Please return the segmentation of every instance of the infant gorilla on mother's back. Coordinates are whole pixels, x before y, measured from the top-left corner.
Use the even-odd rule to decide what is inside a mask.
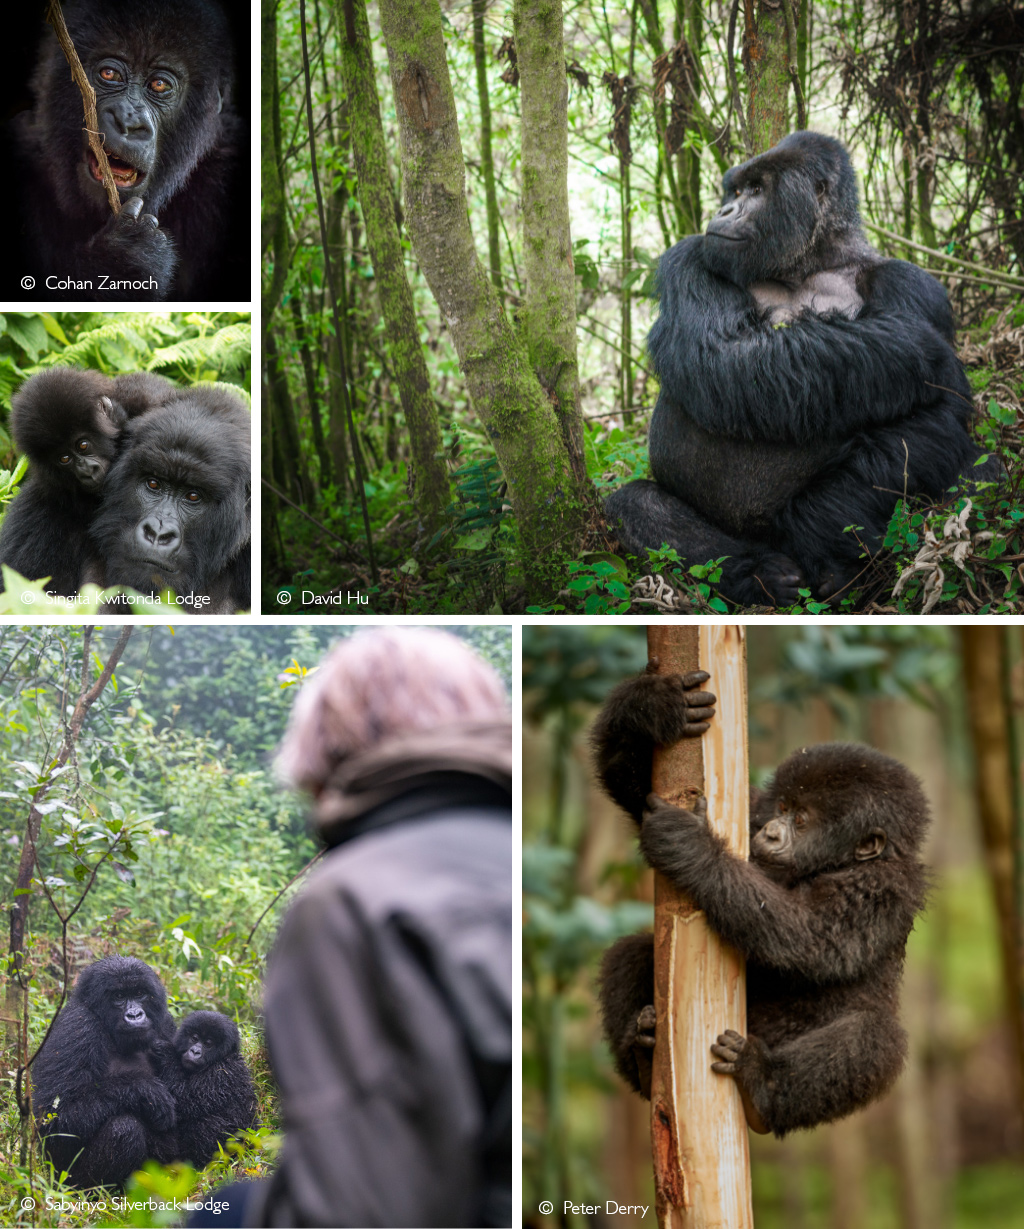
[[[840,594],[866,565],[861,555],[878,550],[896,501],[904,492],[939,499],[965,475],[994,480],[1002,473],[995,461],[973,468],[981,453],[966,430],[973,413],[969,386],[953,349],[953,319],[944,290],[931,276],[906,262],[884,258],[868,244],[861,230],[855,177],[846,150],[833,138],[801,131],[724,175],[723,204],[703,235],[686,238],[662,257],[657,274],[661,309],[647,341],[661,390],[650,428],[649,451],[653,481],[631,481],[608,496],[607,517],[626,549],[641,556],[667,542],[691,565],[725,557],[720,592],[737,603],[787,605],[805,588],[824,599]]]

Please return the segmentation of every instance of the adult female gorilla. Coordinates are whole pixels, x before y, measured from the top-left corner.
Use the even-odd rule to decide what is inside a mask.
[[[314,796],[313,820],[329,851],[291,907],[269,964],[264,1003],[269,1054],[280,1089],[286,1134],[277,1173],[246,1199],[246,1225],[511,1226],[513,848],[511,822],[511,724],[503,686],[495,673],[460,640],[428,628],[361,632],[336,647],[304,686],[280,751],[279,764],[290,780]]]
[[[850,583],[862,568],[864,548],[877,550],[896,501],[902,493],[940,498],[965,475],[994,480],[1001,472],[995,462],[974,469],[979,453],[966,428],[973,411],[969,387],[953,349],[953,319],[945,293],[936,280],[909,263],[885,258],[869,246],[861,230],[855,177],[845,148],[831,137],[801,131],[725,174],[722,206],[703,235],[686,238],[663,256],[659,268],[660,313],[647,342],[662,387],[649,432],[652,481],[633,481],[613,493],[606,502],[607,517],[627,549],[639,555],[666,542],[691,564],[727,556],[720,591],[738,603],[790,604],[804,585],[824,599]]]

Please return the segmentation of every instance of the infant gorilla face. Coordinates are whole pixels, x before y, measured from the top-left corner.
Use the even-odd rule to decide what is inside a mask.
[[[223,1059],[240,1052],[240,1040],[237,1026],[228,1018],[216,1012],[196,1012],[189,1016],[180,1027],[174,1042],[183,1070],[187,1072],[198,1072]]]

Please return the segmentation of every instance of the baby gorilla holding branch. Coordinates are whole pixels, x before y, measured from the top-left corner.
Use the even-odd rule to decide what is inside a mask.
[[[163,1078],[175,1101],[177,1117],[178,1154],[198,1168],[204,1168],[216,1153],[217,1147],[234,1134],[255,1124],[256,1098],[250,1075],[241,1054],[238,1028],[230,1018],[217,1012],[199,1011],[188,1016],[179,1028],[164,1066]]]
[[[158,1077],[159,1054],[175,1030],[167,1009],[165,992],[154,970],[140,960],[112,955],[84,969],[33,1064],[33,1113],[44,1137],[46,1152],[58,1173],[68,1171],[71,1184],[81,1187],[120,1185],[151,1156],[167,1161],[174,1155],[174,1098]]]
[[[713,1070],[736,1078],[751,1128],[779,1135],[842,1118],[887,1092],[903,1067],[907,1040],[897,1020],[898,993],[907,937],[924,902],[927,873],[916,857],[928,820],[928,807],[918,782],[901,764],[866,746],[830,743],[801,749],[784,761],[765,790],[751,790],[751,861],[739,860],[708,826],[703,799],[690,813],[649,794],[652,748],[704,733],[716,697],[699,689],[709,676],[701,670],[681,677],[656,675],[650,672],[619,686],[611,694],[592,732],[598,768],[608,792],[640,825],[640,845],[647,862],[690,896],[715,931],[747,957],[748,1037],[728,1030],[712,1046]],[[600,997],[604,1028],[619,1074],[649,1098],[654,1024],[652,935],[635,935],[619,941],[603,957]]]

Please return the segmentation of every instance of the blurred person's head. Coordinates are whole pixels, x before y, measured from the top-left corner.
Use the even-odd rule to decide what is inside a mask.
[[[317,794],[331,778],[339,764],[398,737],[471,723],[510,722],[506,693],[498,674],[460,639],[444,631],[427,628],[390,628],[362,631],[340,642],[325,656],[315,674],[303,684],[278,753],[278,768],[291,784]]]

